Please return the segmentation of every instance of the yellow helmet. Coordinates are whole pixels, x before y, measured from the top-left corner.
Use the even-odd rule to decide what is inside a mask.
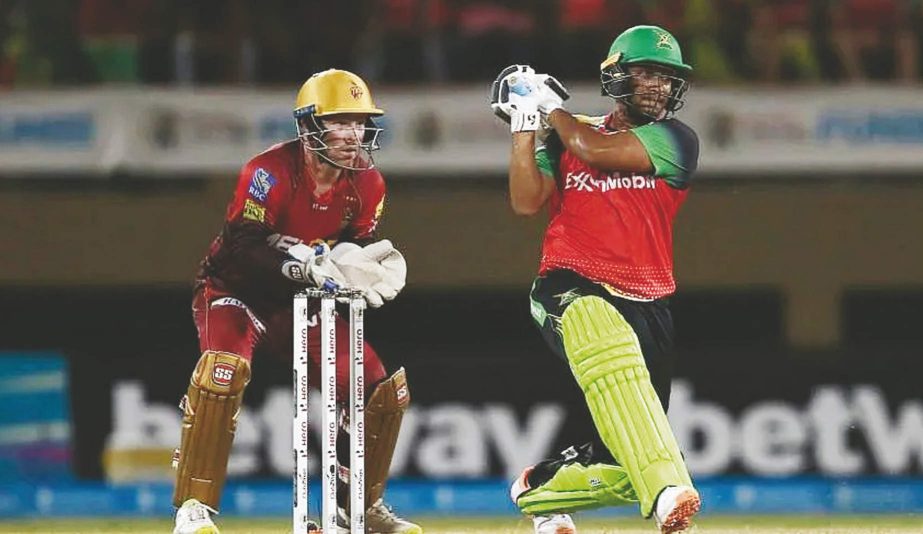
[[[339,167],[351,170],[365,170],[375,166],[370,152],[380,148],[379,139],[382,129],[375,124],[371,117],[383,115],[384,111],[376,107],[366,83],[357,75],[344,70],[330,69],[312,75],[303,85],[296,96],[293,112],[297,134],[306,149],[318,155],[326,162]],[[358,143],[365,153],[361,162],[353,166],[347,166],[334,162],[326,153],[328,146],[324,138],[330,130],[326,129],[320,119],[333,115],[346,113],[368,115]]]
[[[383,114],[383,110],[377,108],[373,100],[367,84],[358,76],[348,71],[336,69],[329,69],[313,75],[303,84],[296,97],[294,111],[294,115],[296,119],[309,114],[319,117],[342,113],[363,113],[378,117]]]

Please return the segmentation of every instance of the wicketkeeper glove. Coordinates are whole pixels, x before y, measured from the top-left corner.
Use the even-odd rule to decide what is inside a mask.
[[[331,249],[326,243],[313,246],[300,243],[289,248],[287,253],[293,258],[282,263],[282,273],[291,280],[301,283],[314,285],[327,290],[333,290],[346,285],[346,277],[333,262],[330,257]]]
[[[363,248],[364,253],[371,259],[378,262],[385,272],[383,280],[388,286],[396,294],[402,290],[406,283],[407,269],[406,261],[401,253],[395,248],[390,240],[385,239],[368,245]]]
[[[385,301],[394,299],[406,283],[406,263],[400,252],[395,249],[389,240],[382,240],[363,247],[353,243],[343,243],[336,245],[331,253],[331,259],[345,276],[346,285],[361,291],[367,302],[373,308],[380,307]]]

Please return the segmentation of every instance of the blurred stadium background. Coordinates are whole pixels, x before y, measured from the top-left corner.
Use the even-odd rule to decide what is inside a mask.
[[[0,473],[0,522],[29,517],[170,516],[170,455],[179,438],[179,401],[198,353],[189,307],[192,276],[223,216],[239,166],[262,148],[293,135],[290,111],[296,89],[310,73],[330,67],[349,68],[367,78],[385,115],[386,136],[377,160],[391,187],[381,230],[408,256],[410,284],[398,300],[368,315],[368,336],[389,363],[406,365],[415,400],[395,456],[390,500],[403,515],[510,515],[505,481],[525,466],[565,445],[579,423],[579,402],[530,323],[527,302],[544,220],[515,218],[506,204],[507,133],[486,107],[489,82],[505,64],[526,62],[558,76],[574,92],[571,109],[597,114],[609,108],[595,81],[599,63],[616,33],[636,23],[657,23],[676,33],[696,71],[688,108],[679,115],[698,131],[703,145],[700,172],[675,229],[679,291],[673,300],[679,360],[670,416],[703,492],[706,514],[923,514],[923,403],[921,393],[923,327],[923,98],[921,88],[923,2],[916,0],[370,0],[333,2],[305,0],[1,0],[0,5]],[[222,517],[290,514],[290,374],[287,363],[257,359],[233,453]]]

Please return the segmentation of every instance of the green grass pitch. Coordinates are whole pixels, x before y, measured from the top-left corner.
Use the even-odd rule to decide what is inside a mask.
[[[698,522],[696,534],[897,534],[923,533],[923,515],[881,515],[873,516],[785,517],[728,516],[702,517]],[[133,519],[108,519],[40,520],[0,521],[0,533],[65,533],[76,534],[103,533],[162,534],[172,531],[172,524],[169,520]],[[523,519],[506,516],[494,518],[415,518],[424,528],[425,534],[528,534],[532,532],[531,522]],[[578,516],[576,520],[579,534],[649,534],[656,533],[653,523],[631,518],[606,518],[592,517],[582,518]],[[223,534],[276,534],[290,532],[290,522],[276,517],[267,519],[249,518],[219,518],[218,524]]]

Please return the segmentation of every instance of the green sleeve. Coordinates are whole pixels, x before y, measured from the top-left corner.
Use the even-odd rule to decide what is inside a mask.
[[[543,146],[536,149],[535,156],[536,163],[541,173],[548,178],[555,179],[558,173],[560,158],[563,146],[555,133],[551,133]]]
[[[654,176],[665,180],[672,187],[682,189],[688,187],[693,174],[697,168],[699,151],[698,137],[693,130],[679,120],[672,119],[664,121],[652,123],[631,129],[647,150],[654,168]]]

